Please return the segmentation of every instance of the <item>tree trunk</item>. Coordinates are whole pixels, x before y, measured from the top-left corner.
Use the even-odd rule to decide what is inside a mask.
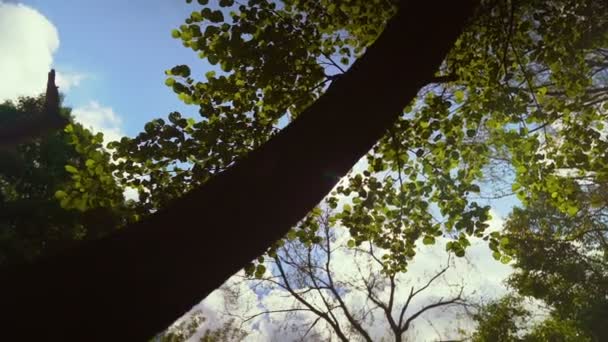
[[[296,120],[263,146],[229,169],[145,220],[119,231],[104,239],[83,244],[77,248],[32,265],[4,272],[1,279],[2,333],[19,336],[18,340],[42,339],[54,341],[143,340],[162,330],[217,288],[229,277],[265,251],[314,207],[367,151],[380,139],[421,87],[429,82],[474,9],[475,0],[437,2],[422,0],[408,2],[389,23],[379,38],[355,64],[329,88],[325,94]]]

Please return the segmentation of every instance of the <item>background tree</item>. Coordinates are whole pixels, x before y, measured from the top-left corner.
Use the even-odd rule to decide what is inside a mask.
[[[524,304],[526,299],[517,295],[509,295],[500,299],[484,305],[472,316],[479,325],[474,332],[461,332],[469,336],[464,340],[479,341],[499,341],[503,342],[514,341],[538,342],[545,341],[599,341],[592,338],[588,332],[582,329],[578,322],[569,318],[561,319],[552,315],[547,316],[545,312],[537,312],[538,310]]]
[[[465,310],[468,305],[461,285],[448,282],[444,277],[455,260],[448,257],[446,265],[428,265],[429,271],[417,277],[408,273],[390,273],[381,258],[388,253],[368,243],[356,248],[346,245],[350,238],[346,229],[335,227],[336,221],[330,222],[332,212],[326,211],[312,224],[318,225],[317,236],[320,241],[316,244],[301,241],[293,232],[273,256],[258,260],[261,262],[251,276],[241,273],[224,286],[224,310],[227,317],[236,318],[244,328],[260,325],[260,320],[276,322],[277,326],[263,328],[281,335],[265,337],[277,340],[401,341],[422,331],[426,319],[434,330],[440,313],[453,313]],[[250,303],[245,292],[252,291],[263,298],[260,303]],[[436,330],[439,340],[443,336]]]
[[[561,212],[551,205],[549,199],[540,199],[524,209],[516,208],[506,223],[505,234],[509,241],[508,246],[514,252],[516,272],[509,278],[509,284],[514,290],[514,295],[534,298],[548,305],[548,317],[533,329],[531,333],[525,334],[526,325],[513,323],[519,318],[531,315],[530,311],[522,307],[520,301],[503,300],[489,307],[478,318],[480,326],[477,336],[497,336],[494,331],[499,331],[506,336],[502,340],[508,341],[518,335],[525,335],[528,340],[601,341],[608,338],[604,328],[608,320],[608,277],[607,248],[606,239],[608,232],[606,217],[605,184],[592,184],[584,182],[579,184],[576,196],[580,209],[574,217]],[[509,329],[493,327],[489,322],[496,320],[503,313],[510,310],[519,312],[515,317],[505,317],[504,322],[511,325]]]
[[[60,109],[65,125],[43,135],[33,132],[26,134],[28,141],[0,150],[0,265],[4,267],[14,264],[29,262],[43,255],[66,249],[77,241],[99,238],[125,223],[126,206],[122,194],[122,190],[112,178],[103,179],[108,176],[110,156],[102,147],[102,134],[94,135],[72,120],[69,107]],[[0,105],[0,125],[3,130],[11,131],[11,127],[19,126],[45,115],[46,96],[19,98],[16,102],[8,101]],[[89,201],[83,193],[94,191],[103,202]],[[78,199],[73,201],[67,193],[78,192]],[[77,168],[85,168],[84,175],[79,175]]]
[[[61,112],[60,107],[61,98],[57,87],[55,83],[55,70],[51,70],[48,74],[45,96],[40,108],[32,112],[26,114],[5,116],[3,120],[10,119],[10,125],[3,125],[0,129],[0,149],[10,149],[17,145],[46,135],[62,128],[68,123],[68,116]]]

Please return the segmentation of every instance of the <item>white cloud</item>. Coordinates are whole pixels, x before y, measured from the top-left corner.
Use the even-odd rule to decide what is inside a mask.
[[[0,101],[16,98],[20,96],[35,96],[44,92],[46,87],[47,74],[53,66],[53,56],[59,47],[60,41],[57,29],[46,17],[35,9],[19,3],[8,3],[0,0],[0,58],[0,73],[2,80],[0,84]],[[83,80],[90,76],[77,72],[69,72],[57,70],[56,82],[61,92],[66,93],[71,89],[80,85]]]
[[[0,83],[0,100],[13,99],[19,96],[28,96],[40,94],[45,90],[47,74],[51,67],[53,55],[59,46],[59,35],[54,25],[40,13],[34,9],[25,5],[0,2],[0,55],[0,73],[2,81]]]
[[[124,196],[126,200],[130,200],[139,201],[139,194],[137,189],[130,187],[126,187],[123,193]]]
[[[59,88],[59,91],[64,93],[75,87],[79,86],[83,80],[87,79],[89,76],[86,74],[75,72],[65,72],[57,71],[56,80],[56,84]]]
[[[91,101],[90,103],[84,106],[74,108],[72,113],[76,121],[80,123],[87,128],[91,129],[95,132],[102,132],[104,135],[104,143],[119,140],[125,135],[122,129],[122,121],[119,115],[114,112],[112,108],[101,106],[97,101]]]

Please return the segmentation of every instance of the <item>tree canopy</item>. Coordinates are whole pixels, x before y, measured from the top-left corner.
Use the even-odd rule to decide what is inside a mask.
[[[331,206],[337,205],[336,196],[349,196],[355,205],[341,208],[340,220],[351,229],[355,244],[370,240],[392,250],[386,264],[395,270],[404,270],[418,238],[431,244],[434,236],[450,233],[457,239],[448,247],[462,256],[468,235],[482,235],[489,214],[476,198],[489,179],[484,175],[489,164],[500,163],[513,171],[509,189],[525,204],[547,194],[558,211],[575,216],[580,209],[575,195],[578,184],[576,177],[601,184],[606,176],[606,140],[602,138],[606,95],[606,6],[599,1],[506,2],[484,2],[480,14],[451,50],[431,84],[418,97],[367,155],[367,169],[352,173],[327,200]],[[378,29],[396,12],[396,2],[384,1],[358,3],[286,1],[280,6],[270,1],[254,1],[247,5],[224,0],[219,5],[203,2],[203,10],[194,12],[172,35],[220,70],[207,73],[204,81],[196,81],[185,64],[167,70],[167,83],[185,103],[200,106],[201,121],[183,118],[179,113],[171,113],[168,123],[161,119],[149,122],[144,133],[115,145],[126,159],[119,165],[125,185],[137,187],[148,209],[153,210],[225,169],[282,129],[281,120],[292,120],[325,90],[325,84],[335,81],[380,33]],[[498,246],[499,239],[491,238],[493,246]],[[567,170],[581,174],[574,177]]]
[[[0,150],[0,230],[0,266],[5,268],[9,266],[33,261],[44,255],[55,253],[74,245],[78,241],[99,238],[125,223],[127,208],[122,193],[122,188],[101,171],[109,169],[110,154],[102,149],[102,133],[94,134],[71,119],[70,108],[62,108],[60,117],[63,123],[61,127],[45,127],[46,132],[37,131],[26,137],[29,141]],[[45,110],[46,96],[20,98],[16,102],[8,101],[0,105],[0,126],[7,131],[17,130],[31,122],[37,122],[46,115]],[[84,191],[85,187],[96,194],[101,203],[89,200]],[[71,201],[69,194],[77,191],[79,199]],[[77,168],[88,168],[88,172],[81,176]]]
[[[475,318],[481,323],[476,338],[483,340],[493,339],[504,341],[515,340],[521,336],[527,341],[559,340],[564,341],[601,341],[607,338],[604,327],[608,320],[608,287],[606,234],[608,230],[605,217],[606,203],[600,205],[584,190],[579,189],[577,194],[578,204],[583,209],[574,217],[555,208],[548,198],[543,198],[522,209],[516,208],[505,225],[505,234],[509,240],[509,248],[514,251],[515,271],[508,281],[514,292],[507,297],[489,305]],[[549,307],[546,319],[531,328],[521,323],[532,315],[532,311],[521,304],[524,298],[533,298],[541,301]],[[593,186],[592,191],[606,192]]]

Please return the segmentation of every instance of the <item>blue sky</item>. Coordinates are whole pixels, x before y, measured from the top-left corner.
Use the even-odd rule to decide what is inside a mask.
[[[85,75],[84,79],[67,93],[66,104],[75,107],[85,106],[91,101],[96,101],[102,106],[110,107],[122,120],[124,134],[136,135],[148,120],[155,117],[163,117],[177,109],[185,114],[197,115],[197,107],[183,105],[168,87],[164,86],[164,71],[178,64],[189,64],[201,79],[208,66],[192,51],[182,46],[181,42],[170,37],[171,30],[181,25],[186,17],[200,6],[175,0],[137,0],[127,1],[117,0],[95,1],[65,0],[25,0],[21,2],[37,10],[55,26],[59,35],[60,45],[54,56],[53,65],[58,71]]]

